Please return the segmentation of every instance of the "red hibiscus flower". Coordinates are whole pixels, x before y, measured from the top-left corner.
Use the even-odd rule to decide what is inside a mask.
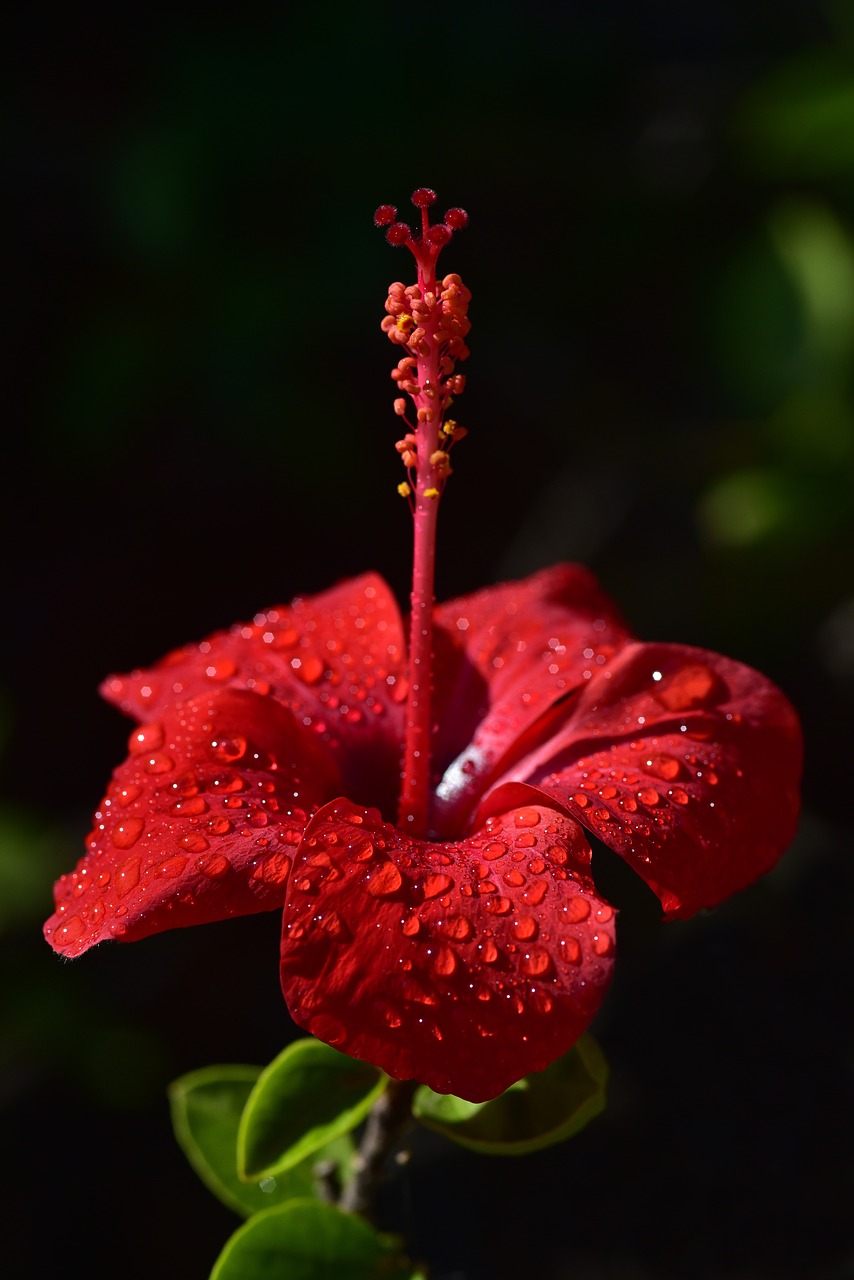
[[[415,408],[411,421],[404,396],[394,402],[408,429],[397,445],[408,478],[399,487],[414,516],[412,613],[407,644],[394,599],[380,578],[368,576],[256,616],[252,622],[173,653],[153,668],[106,681],[104,694],[141,722],[96,816],[85,859],[59,882],[46,936],[57,952],[74,957],[105,938],[132,940],[168,928],[283,907],[280,977],[294,1021],[325,1041],[402,1078],[481,1102],[556,1059],[577,1041],[602,1001],[614,961],[614,911],[593,885],[585,827],[626,859],[658,894],[669,917],[716,904],[772,867],[794,832],[801,749],[797,718],[781,693],[758,673],[704,650],[633,642],[608,599],[584,569],[566,565],[433,608],[436,515],[450,471],[450,449],[466,433],[446,412],[465,386],[454,365],[467,357],[469,293],[457,275],[436,276],[436,258],[468,216],[457,208],[431,227],[432,190],[420,187],[412,196],[422,224],[416,233],[386,204],[374,216],[391,243],[412,249],[418,284],[390,286],[382,328],[403,354],[392,376]]]
[[[103,693],[141,723],[97,813],[85,858],[59,882],[46,937],[59,953],[74,957],[104,939],[136,940],[157,931],[283,907],[281,970],[284,997],[298,1025],[401,1079],[412,1078],[475,1101],[493,1097],[525,1073],[542,1069],[572,1046],[601,1004],[614,965],[614,912],[592,883],[586,828],[622,856],[658,894],[668,917],[685,916],[721,901],[772,867],[794,833],[801,751],[798,721],[784,696],[762,675],[724,657],[681,645],[636,643],[587,571],[563,566],[439,606],[434,616],[434,729],[426,839],[416,839],[396,821],[407,698],[407,645],[395,601],[381,578],[367,575],[176,651],[152,668],[107,680]]]

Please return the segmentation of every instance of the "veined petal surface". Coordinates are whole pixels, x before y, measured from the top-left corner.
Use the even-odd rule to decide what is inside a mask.
[[[333,753],[349,794],[393,812],[396,806],[399,762],[404,723],[406,645],[398,606],[387,584],[375,573],[340,583],[325,592],[256,614],[254,619],[173,651],[152,667],[108,678],[101,687],[104,696],[136,719],[156,718],[164,707],[225,687],[245,689],[280,702]]]
[[[437,1090],[478,1102],[495,1096],[528,1072],[541,1070],[573,1045],[598,1009],[611,975],[615,947],[613,910],[596,891],[589,873],[590,850],[577,823],[543,806],[529,805],[489,818],[480,830],[461,841],[438,844],[412,840],[371,810],[337,799],[315,814],[295,859],[284,910],[281,961],[282,988],[291,1014],[299,1025],[342,1051],[373,1063],[398,1079],[414,1078]]]
[[[195,697],[131,732],[129,758],[116,770],[106,796],[96,814],[85,857],[55,885],[56,911],[44,929],[50,945],[66,957],[77,956],[104,939],[135,940],[159,931],[273,908],[283,903],[291,861],[310,815],[341,788],[334,760],[323,751],[316,738],[276,701],[245,690],[227,690]]]
[[[513,768],[512,780],[534,786],[624,858],[657,893],[668,917],[682,917],[715,905],[772,868],[795,834],[803,744],[796,713],[780,690],[759,673],[739,663],[707,651],[679,645],[634,643],[626,647],[581,695],[561,729],[549,741]],[[487,797],[481,813],[490,812],[496,802]]]

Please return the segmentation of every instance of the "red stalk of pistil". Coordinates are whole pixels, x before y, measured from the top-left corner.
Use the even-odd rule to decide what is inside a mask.
[[[464,342],[469,326],[465,313],[470,295],[457,275],[447,276],[437,285],[435,261],[454,232],[467,224],[467,215],[460,209],[449,210],[443,223],[430,226],[428,207],[436,201],[435,192],[420,187],[411,198],[421,213],[421,233],[416,238],[407,224],[396,221],[398,211],[391,205],[380,206],[375,215],[376,225],[387,227],[388,242],[409,247],[417,262],[417,286],[391,285],[386,307],[388,315],[382,326],[389,338],[407,352],[392,375],[412,400],[417,414],[414,425],[405,418],[406,401],[399,397],[394,404],[410,431],[397,445],[409,478],[399,489],[410,501],[414,525],[409,671],[399,819],[402,829],[419,838],[430,834],[433,635],[433,617],[437,513],[442,490],[449,474],[448,451],[453,441],[466,433],[444,417],[453,395],[460,392],[465,379],[453,373],[455,359],[464,359],[469,354]]]
[[[437,413],[433,421],[419,422],[416,429],[417,449],[416,483],[414,513],[413,566],[409,655],[409,685],[407,699],[406,732],[399,816],[402,828],[419,837],[427,836],[429,825],[433,643],[433,609],[435,598],[435,561],[437,518],[439,504],[437,467],[429,461],[438,448],[440,420]],[[438,360],[433,348],[429,357],[417,360],[418,385],[427,391],[438,386]],[[417,408],[430,407],[430,401],[423,391],[413,399]],[[435,289],[435,280],[422,285],[422,274],[419,268],[419,286]]]

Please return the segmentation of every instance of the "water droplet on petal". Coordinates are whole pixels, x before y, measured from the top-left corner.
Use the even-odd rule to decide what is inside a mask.
[[[521,916],[512,923],[512,930],[514,934],[519,940],[526,941],[531,940],[537,936],[538,932],[538,926],[533,917],[527,916]]]
[[[163,753],[155,752],[145,758],[144,767],[145,772],[150,774],[157,775],[165,773],[173,770],[175,766],[174,761],[169,755]]]
[[[500,841],[496,840],[488,843],[481,851],[481,857],[487,861],[492,861],[504,856],[507,852],[507,845]]]
[[[400,889],[402,882],[401,874],[393,862],[387,861],[380,866],[369,878],[367,882],[367,890],[370,895],[376,897],[391,896]]]
[[[457,967],[457,960],[453,952],[449,947],[440,946],[433,960],[432,968],[437,975],[445,977],[451,976],[455,971]]]
[[[450,876],[440,873],[436,873],[427,877],[423,886],[423,891],[425,899],[431,899],[439,896],[444,893],[453,886],[454,882]]]
[[[515,887],[520,887],[526,883],[526,878],[521,872],[515,869],[512,869],[503,875],[503,880],[508,886]]]
[[[403,934],[408,937],[413,937],[417,936],[421,929],[421,923],[419,919],[416,915],[411,915],[404,920],[401,927]]]
[[[153,722],[146,725],[140,726],[132,732],[128,740],[128,746],[131,753],[136,755],[146,752],[156,752],[163,745],[164,733],[162,724],[158,722]]]
[[[564,909],[565,918],[574,923],[581,922],[589,917],[591,909],[589,904],[586,899],[576,896],[571,899]]]
[[[114,885],[117,896],[123,897],[134,889],[139,882],[140,862],[138,857],[132,857],[121,864],[117,867]]]
[[[514,816],[514,822],[517,827],[534,827],[540,823],[540,814],[536,809],[528,807],[518,810]]]
[[[199,832],[191,832],[179,838],[178,843],[185,849],[193,853],[201,853],[205,851],[209,848],[209,843]]]
[[[454,915],[449,917],[439,925],[441,933],[445,936],[457,941],[468,941],[473,937],[475,932],[473,924],[467,917],[460,915]]]
[[[216,880],[222,879],[230,871],[230,863],[226,857],[218,853],[211,853],[199,859],[196,864],[199,871],[207,877]]]
[[[135,844],[144,830],[144,821],[139,818],[128,818],[115,826],[110,833],[111,842],[117,849],[128,849]]]
[[[559,939],[560,953],[563,960],[567,963],[576,964],[580,962],[581,958],[581,948],[579,942],[573,937]]]
[[[522,970],[527,976],[536,977],[544,977],[553,967],[550,953],[543,946],[534,946],[524,956],[522,962]]]
[[[675,788],[668,793],[669,797],[677,804],[684,805],[689,802],[689,796],[682,788]]]
[[[638,794],[638,799],[646,806],[652,807],[658,804],[661,798],[658,792],[651,788],[644,788]]]
[[[210,747],[212,755],[216,760],[229,763],[242,759],[247,754],[248,744],[245,738],[239,734],[231,736],[220,736],[211,741]]]
[[[481,951],[481,957],[484,962],[488,964],[494,964],[499,958],[500,953],[496,945],[492,939],[488,938],[483,944]]]
[[[547,892],[548,886],[546,880],[538,880],[527,887],[522,896],[524,902],[531,906],[536,906],[541,903]]]
[[[595,954],[599,956],[604,956],[609,954],[612,948],[612,942],[609,934],[594,934],[592,944]]]
[[[177,815],[188,816],[197,816],[207,812],[209,806],[202,796],[193,796],[177,801],[170,806],[169,812]]]

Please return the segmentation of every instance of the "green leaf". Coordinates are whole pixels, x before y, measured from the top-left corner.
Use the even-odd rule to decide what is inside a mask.
[[[243,1182],[237,1175],[237,1135],[241,1113],[262,1069],[255,1066],[227,1065],[209,1067],[192,1072],[175,1081],[169,1088],[172,1122],[177,1139],[188,1160],[208,1189],[232,1210],[245,1217],[294,1198],[311,1196],[314,1191],[313,1166],[319,1158],[334,1160],[342,1168],[342,1180],[346,1180],[353,1151],[352,1144],[347,1138],[341,1138],[283,1176],[262,1178],[252,1183]]]
[[[286,1205],[269,1209],[255,1216],[231,1237],[214,1266],[209,1280],[303,1280],[417,1280],[415,1269],[400,1255],[398,1243],[394,1238],[377,1234],[363,1219],[315,1201],[295,1200]]]
[[[421,1123],[440,1132],[457,1143],[481,1153],[520,1155],[564,1141],[578,1132],[604,1108],[607,1065],[598,1045],[592,1037],[584,1036],[573,1049],[542,1072],[533,1074],[517,1082],[496,1099],[483,1103],[472,1103],[450,1095],[440,1095],[423,1086],[416,1092],[412,1112]]]
[[[237,1148],[239,1174],[245,1181],[279,1175],[295,1166],[336,1137],[354,1129],[365,1117],[386,1086],[388,1078],[372,1066],[352,1059],[316,1039],[302,1039],[289,1046],[261,1074],[247,1101],[239,1126]]]

